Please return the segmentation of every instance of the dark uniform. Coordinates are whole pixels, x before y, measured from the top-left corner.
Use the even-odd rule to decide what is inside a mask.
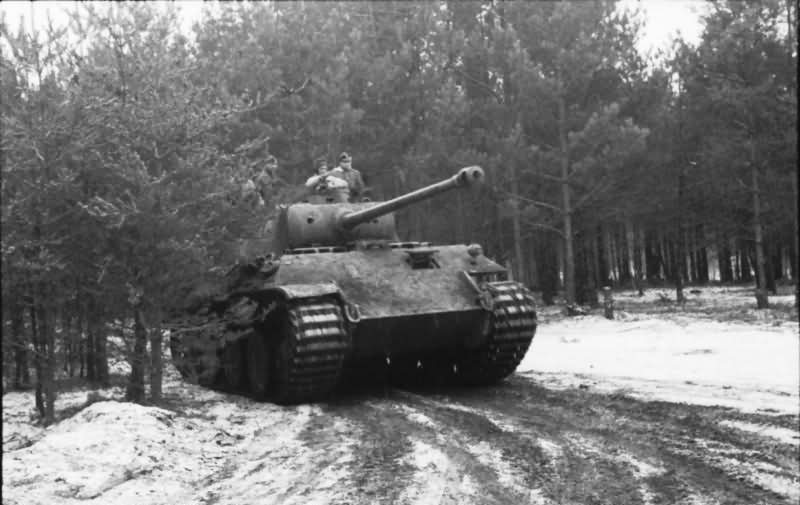
[[[273,191],[273,186],[277,178],[277,160],[274,156],[269,155],[266,161],[265,167],[254,178],[255,186],[263,201],[268,201]]]
[[[339,165],[330,171],[331,174],[346,181],[348,185],[351,199],[355,200],[363,194],[365,186],[361,175],[359,171],[352,168],[352,160],[348,153],[344,152],[339,155]]]
[[[326,161],[323,157],[316,160],[317,174],[309,178],[304,185],[308,188],[313,189],[315,193],[324,197],[327,202],[347,202],[349,197],[348,182],[339,174],[335,174],[333,170],[328,170]]]

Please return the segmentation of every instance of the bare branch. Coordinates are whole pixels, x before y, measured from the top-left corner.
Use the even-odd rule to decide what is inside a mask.
[[[526,226],[534,227],[535,228],[539,228],[554,232],[563,238],[564,238],[564,234],[562,230],[553,226],[547,224],[535,222],[525,222]],[[528,235],[523,238],[527,238],[531,235]]]
[[[572,212],[579,210],[582,206],[589,202],[594,196],[609,189],[612,184],[611,178],[609,176],[605,176],[588,192],[579,200],[576,203],[573,207]]]
[[[493,95],[498,103],[501,104],[503,103],[503,98],[493,89],[489,86],[463,71],[455,68],[455,72],[469,80],[473,83],[479,86]]]
[[[563,178],[551,175],[551,174],[536,172],[530,172],[532,175],[557,182],[561,183],[564,182]]]
[[[522,197],[518,195],[513,194],[509,192],[505,192],[507,196],[509,196],[512,198],[530,203],[530,204],[542,207],[548,208],[555,211],[563,214],[564,210],[559,207],[548,203]]]

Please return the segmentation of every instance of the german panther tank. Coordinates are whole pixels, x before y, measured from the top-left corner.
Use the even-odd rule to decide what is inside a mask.
[[[254,260],[236,265],[216,289],[199,289],[189,298],[179,321],[173,320],[170,342],[174,363],[184,378],[206,386],[242,392],[284,404],[308,402],[326,398],[348,370],[357,370],[367,363],[384,362],[391,377],[418,384],[433,380],[475,385],[495,383],[512,373],[521,361],[535,333],[537,323],[533,297],[522,284],[509,280],[508,270],[485,256],[479,244],[433,245],[427,242],[403,242],[398,240],[393,211],[450,190],[480,185],[485,177],[482,168],[473,165],[440,182],[384,202],[334,203],[298,203],[279,207],[269,248]]]

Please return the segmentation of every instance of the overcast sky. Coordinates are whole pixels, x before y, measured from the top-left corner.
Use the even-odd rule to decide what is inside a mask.
[[[683,39],[692,44],[696,44],[699,39],[702,29],[699,17],[705,7],[703,0],[621,0],[620,5],[624,7],[640,7],[645,13],[646,23],[639,49],[644,52],[660,49],[668,50],[671,38],[679,31]],[[68,21],[65,12],[72,9],[77,2],[63,1],[40,1],[34,2],[6,0],[0,3],[0,11],[6,12],[6,18],[12,29],[16,30],[21,15],[25,18],[24,26],[28,29],[31,25],[31,16],[33,16],[35,28],[41,29],[46,26],[48,12],[56,25],[64,24]],[[181,19],[183,27],[188,30],[192,23],[200,17],[203,1],[181,1],[176,3],[182,13]],[[159,0],[158,4],[166,4]]]

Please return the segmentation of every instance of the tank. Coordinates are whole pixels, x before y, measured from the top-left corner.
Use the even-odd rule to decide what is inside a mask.
[[[511,374],[522,360],[534,336],[537,322],[532,293],[520,283],[510,280],[508,270],[486,256],[479,244],[434,245],[428,242],[405,242],[398,240],[393,211],[449,191],[480,186],[485,174],[479,166],[464,167],[450,178],[384,202],[332,203],[297,203],[279,207],[269,239],[252,261],[239,262],[216,287],[200,286],[187,299],[181,314],[171,320],[170,348],[175,365],[185,379],[206,386],[237,392],[285,405],[324,400],[347,374],[379,363],[389,377],[422,386],[431,381],[473,385],[494,384]]]

